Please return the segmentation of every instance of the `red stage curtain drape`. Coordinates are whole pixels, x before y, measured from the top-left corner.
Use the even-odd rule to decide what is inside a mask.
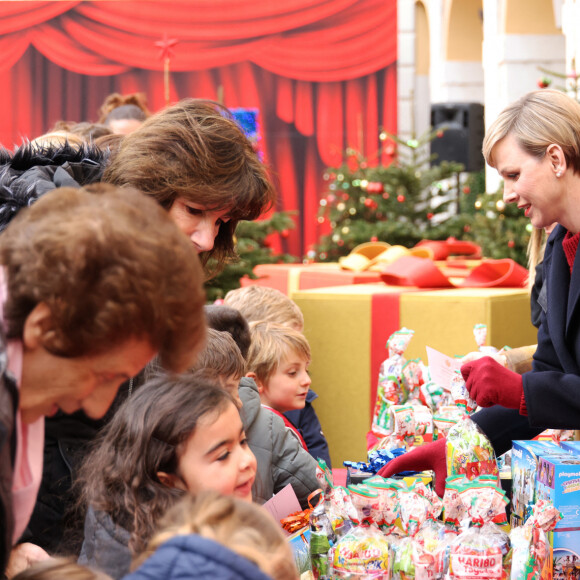
[[[0,143],[9,148],[48,130],[58,120],[95,120],[101,103],[108,93],[145,91],[152,111],[164,107],[163,60],[155,43],[165,37],[179,39],[171,58],[171,102],[187,96],[214,98],[222,95],[227,107],[259,107],[264,154],[277,179],[280,196],[279,210],[297,210],[297,229],[278,243],[287,251],[301,257],[317,240],[322,230],[315,217],[323,187],[322,174],[326,166],[340,164],[347,146],[361,150],[369,159],[378,158],[380,129],[396,133],[396,0],[251,0],[192,0],[173,2],[95,2],[83,1],[31,2],[0,2]]]

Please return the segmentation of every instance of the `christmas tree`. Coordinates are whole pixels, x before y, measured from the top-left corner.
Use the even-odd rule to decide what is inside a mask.
[[[213,302],[217,299],[223,298],[228,291],[240,287],[240,279],[244,276],[248,276],[253,279],[257,278],[252,270],[257,264],[288,263],[295,262],[296,258],[287,254],[275,254],[270,247],[269,238],[274,234],[279,234],[283,237],[287,236],[288,230],[296,227],[290,212],[279,212],[274,214],[268,219],[257,221],[241,221],[236,228],[236,249],[240,259],[226,265],[223,271],[217,276],[206,282],[205,286],[208,302]]]
[[[443,239],[451,236],[460,237],[470,217],[462,214],[462,193],[465,187],[465,175],[461,164],[443,161],[440,165],[432,166],[428,146],[431,140],[442,137],[442,131],[430,131],[419,138],[406,140],[384,133],[379,136],[383,144],[382,151],[393,157],[391,165],[372,165],[359,153],[352,149],[347,150],[345,162],[339,167],[328,169],[323,177],[328,181],[328,190],[321,200],[318,220],[321,224],[328,222],[332,230],[330,234],[323,237],[316,248],[315,259],[322,261],[336,261],[338,257],[347,254],[359,243],[379,240],[411,247],[422,239]]]
[[[465,229],[466,233],[464,237],[473,240],[481,246],[485,257],[495,259],[510,258],[522,265],[527,266],[526,250],[532,228],[528,218],[519,210],[515,204],[506,204],[503,200],[503,191],[499,190],[496,194],[480,194],[474,204],[475,213]]]

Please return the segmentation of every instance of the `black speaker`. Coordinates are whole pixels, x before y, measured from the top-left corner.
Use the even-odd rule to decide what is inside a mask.
[[[436,131],[442,132],[431,141],[431,154],[437,156],[431,161],[431,165],[438,165],[443,161],[457,162],[464,165],[465,171],[472,172],[483,170],[486,165],[481,150],[485,131],[484,124],[484,106],[478,103],[436,103],[431,105],[431,126]]]

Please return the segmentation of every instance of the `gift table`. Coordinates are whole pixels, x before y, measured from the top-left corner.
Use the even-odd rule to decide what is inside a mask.
[[[420,358],[426,363],[426,345],[449,355],[463,355],[477,348],[472,330],[476,323],[486,324],[488,328],[488,344],[499,348],[505,345],[515,347],[536,343],[536,330],[530,322],[529,295],[525,289],[506,288],[425,290],[414,287],[388,286],[382,283],[375,283],[295,291],[292,297],[304,313],[306,334],[312,349],[312,386],[319,396],[315,406],[330,447],[333,465],[339,468],[344,460],[363,460],[366,456],[365,435],[370,426],[380,364],[387,356],[385,345],[391,333],[403,326],[414,330],[415,334],[405,355],[407,359]]]

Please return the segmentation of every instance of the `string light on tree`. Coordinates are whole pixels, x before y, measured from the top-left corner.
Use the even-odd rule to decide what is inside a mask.
[[[411,247],[424,237],[437,236],[441,239],[462,234],[463,220],[459,226],[450,231],[441,225],[443,220],[433,222],[426,217],[427,213],[444,215],[453,199],[443,199],[431,206],[439,191],[434,189],[434,184],[452,177],[457,181],[457,173],[462,170],[462,165],[444,162],[440,165],[430,165],[427,145],[434,136],[432,131],[420,137],[413,136],[402,139],[383,130],[379,136],[381,146],[375,158],[367,158],[351,147],[344,153],[342,166],[325,169],[324,175],[327,183],[326,204],[319,205],[319,216],[325,217],[332,230],[317,246],[317,256],[324,253],[329,261],[337,261],[338,257],[345,255],[356,245],[372,238]],[[336,200],[328,197],[336,191]],[[348,235],[344,233],[344,227],[348,228]],[[381,165],[386,160],[390,165]]]

